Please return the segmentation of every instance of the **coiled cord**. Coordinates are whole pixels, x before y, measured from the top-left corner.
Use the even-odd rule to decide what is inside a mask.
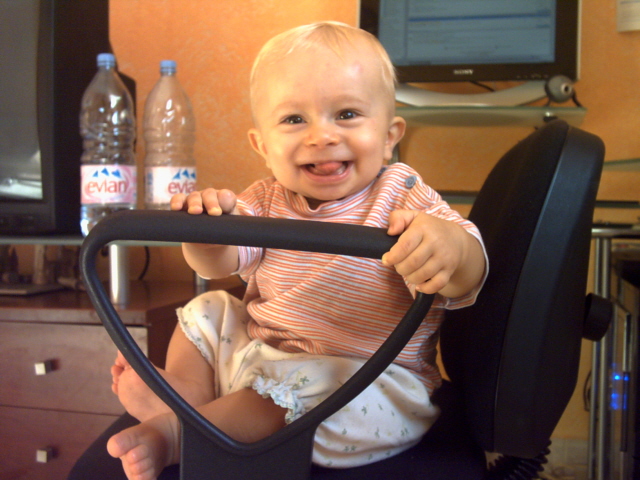
[[[548,446],[540,453],[535,457],[531,459],[527,459],[510,456],[502,456],[495,460],[494,464],[490,468],[485,480],[530,480],[539,478],[539,473],[543,471],[543,465],[547,463],[547,455],[550,453],[549,446],[552,442],[549,442]]]

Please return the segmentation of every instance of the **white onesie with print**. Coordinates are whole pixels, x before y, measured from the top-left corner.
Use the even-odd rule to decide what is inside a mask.
[[[187,337],[193,341],[216,372],[216,395],[223,396],[249,386],[264,396],[270,396],[275,403],[287,409],[286,421],[291,422],[311,409],[331,394],[360,368],[365,360],[300,353],[286,353],[271,347],[259,340],[252,340],[247,336],[246,327],[249,317],[243,302],[225,292],[215,291],[200,295],[178,311],[180,324]],[[352,402],[322,423],[316,431],[313,453],[313,462],[326,467],[347,468],[374,462],[399,453],[417,443],[437,417],[438,410],[430,401],[426,387],[408,369],[393,365]]]

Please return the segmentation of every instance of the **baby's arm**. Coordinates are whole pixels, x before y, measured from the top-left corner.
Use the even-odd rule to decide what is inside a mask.
[[[390,213],[388,235],[401,235],[398,241],[383,257],[383,263],[394,268],[408,282],[416,285],[418,291],[429,294],[438,293],[449,298],[455,298],[465,295],[478,285],[483,276],[485,268],[485,257],[480,242],[457,223],[439,218],[422,212],[409,210],[398,210]]]
[[[182,248],[185,259],[191,268],[204,278],[224,278],[235,272],[238,268],[238,246],[203,244],[183,243]],[[222,214],[237,214],[236,203],[236,195],[229,190],[217,190],[210,188],[204,190],[193,192],[188,195],[178,194],[171,198],[171,209],[176,211],[183,210],[195,215],[206,213],[212,216],[218,216]]]

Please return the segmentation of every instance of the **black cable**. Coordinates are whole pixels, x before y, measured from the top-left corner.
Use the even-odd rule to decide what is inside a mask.
[[[531,459],[522,458],[510,456],[500,456],[489,469],[488,473],[485,476],[485,480],[531,480],[539,478],[539,473],[545,470],[543,466],[548,462],[547,457],[550,453],[549,447],[552,443],[549,441],[548,445],[538,455]]]
[[[478,86],[482,88],[491,92],[494,92],[495,90],[495,89],[483,83],[476,81],[470,81],[471,84]]]
[[[591,402],[590,398],[591,394],[591,383],[592,371],[589,371],[585,380],[583,387],[583,406],[586,412],[591,411]]]
[[[144,246],[145,254],[145,263],[143,267],[142,271],[138,277],[138,280],[143,280],[148,270],[150,262],[150,251],[148,246]]]
[[[576,91],[574,90],[572,95],[571,98],[571,99],[577,107],[583,107],[583,106],[579,100],[578,100]],[[547,97],[547,101],[545,105],[543,106],[548,107],[550,106],[552,101],[550,97]]]
[[[576,106],[580,107],[584,106],[578,101],[577,96],[577,94],[574,89],[574,91],[572,97],[572,101],[574,102]]]

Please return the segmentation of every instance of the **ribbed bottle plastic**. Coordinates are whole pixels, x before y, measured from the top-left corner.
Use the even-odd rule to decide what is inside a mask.
[[[81,205],[80,224],[83,235],[87,235],[89,231],[97,222],[110,213],[122,209],[132,209],[136,207],[137,179],[135,155],[133,150],[135,138],[135,120],[134,105],[131,95],[116,72],[115,56],[107,52],[97,55],[98,71],[84,93],[81,104],[80,123],[80,132],[83,138],[83,152],[81,158]]]
[[[145,206],[149,209],[169,209],[170,198],[177,193],[189,193],[195,189],[196,179],[196,165],[193,153],[195,138],[195,121],[190,100],[180,84],[176,75],[176,61],[164,60],[160,64],[160,78],[150,93],[146,101],[143,122],[146,151],[145,162]]]

